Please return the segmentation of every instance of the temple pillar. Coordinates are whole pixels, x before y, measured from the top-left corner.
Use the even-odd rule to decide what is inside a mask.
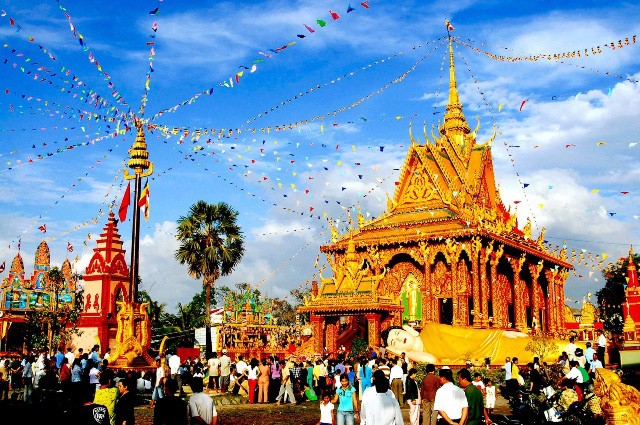
[[[316,315],[312,313],[310,315],[310,321],[312,329],[314,341],[313,346],[314,353],[322,354],[324,349],[324,324],[325,320],[324,317]]]
[[[527,326],[526,321],[526,315],[524,301],[524,292],[525,286],[520,277],[520,273],[527,257],[523,253],[518,260],[514,259],[511,261],[514,273],[514,316],[515,321],[514,325],[517,330],[522,331],[526,330]]]
[[[528,264],[529,271],[532,277],[531,294],[532,327],[537,332],[542,331],[542,324],[539,317],[541,308],[540,303],[540,299],[541,289],[540,285],[538,281],[539,276],[542,269],[542,261],[537,264]]]
[[[480,291],[480,313],[481,317],[480,324],[480,328],[488,328],[489,324],[488,317],[489,317],[488,306],[490,295],[489,280],[489,276],[487,276],[487,263],[492,248],[482,248],[479,257],[479,269]]]
[[[557,306],[555,278],[558,270],[552,269],[550,270],[545,270],[545,274],[549,283],[548,292],[547,302],[548,322],[548,331],[553,334],[557,332]]]
[[[491,255],[490,266],[490,287],[493,310],[493,322],[494,326],[503,327],[505,326],[508,319],[507,315],[503,314],[502,304],[505,302],[499,291],[497,271],[497,267],[503,252],[503,245],[500,245],[498,250]]]
[[[338,324],[339,318],[332,318],[326,321],[326,346],[327,352],[332,353],[337,353],[338,343],[337,345],[338,329]]]
[[[368,347],[377,347],[380,345],[381,323],[381,315],[378,313],[369,313],[365,314],[368,325]]]
[[[471,293],[474,301],[473,306],[473,328],[480,328],[482,324],[481,319],[482,316],[480,306],[481,302],[480,289],[480,281],[479,276],[478,265],[480,253],[478,249],[480,247],[474,245],[474,248],[472,252],[472,288]]]
[[[561,330],[565,330],[565,317],[564,313],[565,299],[564,286],[569,273],[568,270],[563,268],[558,274],[556,278],[558,283],[558,299],[559,311],[563,314],[559,314],[558,329]]]
[[[422,317],[422,323],[428,323],[433,322],[433,302],[432,304],[433,293],[431,283],[431,268],[429,264],[428,259],[425,259],[424,270],[424,283],[422,289],[422,298],[423,302]]]

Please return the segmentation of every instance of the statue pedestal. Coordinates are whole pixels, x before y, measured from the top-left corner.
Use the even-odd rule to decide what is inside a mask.
[[[146,309],[149,303],[139,303],[117,302],[120,309],[117,315],[117,323],[118,325],[116,337],[115,348],[110,359],[110,366],[114,369],[130,369],[139,370],[155,368],[155,360],[149,355],[148,351],[150,347],[151,337],[151,325]]]

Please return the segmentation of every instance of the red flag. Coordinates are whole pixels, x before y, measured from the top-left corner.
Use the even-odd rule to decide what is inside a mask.
[[[520,106],[519,110],[522,111],[523,108],[525,104],[528,100],[524,99],[526,100],[523,100]]]
[[[15,21],[11,18],[9,18],[10,24],[11,26],[15,26]]]
[[[454,28],[448,20],[445,22],[446,28],[447,26],[447,31],[453,31],[454,29]]]
[[[331,15],[334,21],[335,20],[336,20],[340,18],[340,16],[335,12],[331,10],[329,10],[329,12]]]
[[[68,242],[67,248],[68,252],[73,252],[74,249],[70,242]]]
[[[46,224],[44,224],[40,226],[39,229],[41,232],[46,233]]]
[[[129,205],[130,205],[130,182],[129,182],[122,200],[121,205],[119,208],[119,216],[120,222],[124,222],[126,219],[127,214]]]
[[[369,4],[368,6],[367,2],[362,2],[361,4],[364,8],[369,9]]]
[[[315,31],[314,29],[306,24],[303,25],[307,28],[306,29],[311,33],[314,33]]]
[[[4,272],[5,268],[5,261],[3,261],[3,262],[0,266],[0,273]]]

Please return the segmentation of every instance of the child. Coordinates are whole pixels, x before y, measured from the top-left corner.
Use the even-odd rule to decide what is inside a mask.
[[[483,381],[482,382],[482,378],[481,374],[477,373],[474,376],[474,381],[471,383],[475,386],[479,389],[480,389],[483,395],[485,395],[485,385]]]
[[[486,397],[485,408],[486,408],[489,415],[491,415],[493,410],[495,406],[496,396],[495,388],[492,384],[492,380],[488,380],[485,389]]]
[[[335,425],[335,415],[334,406],[331,402],[331,397],[329,392],[324,392],[322,400],[320,404],[320,420],[318,425]]]

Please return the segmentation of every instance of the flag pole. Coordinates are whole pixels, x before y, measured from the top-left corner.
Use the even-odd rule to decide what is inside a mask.
[[[135,180],[134,185],[133,217],[132,232],[131,260],[130,273],[130,289],[129,300],[131,304],[137,302],[138,294],[139,254],[140,224],[140,208],[138,198],[141,192],[141,184],[142,178],[150,176],[153,172],[153,163],[148,160],[149,155],[146,146],[145,136],[142,124],[138,119],[135,123],[137,130],[136,139],[132,147],[129,161],[127,166],[135,171],[133,175],[129,174],[125,168],[124,178],[128,180]]]

